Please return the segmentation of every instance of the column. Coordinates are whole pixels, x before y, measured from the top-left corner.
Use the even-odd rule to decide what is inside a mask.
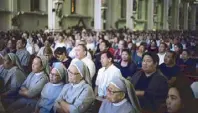
[[[172,0],[172,12],[171,10],[172,14],[172,19],[171,23],[172,27],[171,28],[175,30],[178,30],[179,28],[179,0]]]
[[[196,30],[196,5],[191,5],[191,25],[190,26],[191,30]]]
[[[63,0],[48,0],[48,27],[49,29],[54,31],[55,30],[60,30],[61,28],[61,26],[59,26],[59,22],[60,18],[56,15],[56,10],[60,10],[63,8],[60,8],[61,6],[59,8],[61,9],[56,9],[59,7],[57,7],[59,3],[60,4],[63,3]]]
[[[158,2],[157,6],[158,4],[157,11],[157,27],[156,25],[157,29],[162,29],[162,24],[163,26],[162,22],[163,24],[163,1],[158,1]]]
[[[39,9],[44,12],[47,12],[47,0],[39,0]]]
[[[102,20],[101,13],[102,15],[101,8],[102,3],[101,5],[101,0],[95,0],[94,3],[95,1],[94,6],[95,6],[94,9],[94,29],[97,30],[102,30]]]
[[[21,2],[18,0],[9,0],[9,11],[13,12],[13,14],[12,12],[9,16],[9,20],[8,23],[9,21],[8,26],[9,29],[13,29],[14,27],[12,25],[12,18],[14,17],[14,11],[15,13],[19,10],[18,9],[17,3],[18,4],[17,2]]]
[[[133,19],[131,18],[133,15],[133,0],[127,0],[126,7],[127,7],[126,16],[126,27],[132,30],[133,28]]]
[[[147,30],[152,30],[153,28],[153,16],[154,4],[154,0],[148,0],[148,4],[147,13]]]
[[[78,14],[82,15],[87,16],[88,8],[89,7],[88,4],[88,0],[76,0],[76,10],[77,14]]]
[[[184,29],[183,27],[184,30],[188,30],[188,9],[189,3],[188,2],[184,2],[183,5],[183,7],[184,11],[183,9],[184,13],[184,23],[183,21],[184,25],[183,23],[184,27],[183,25]]]
[[[163,0],[163,30],[168,30],[169,28],[168,18],[169,19],[168,17],[169,5],[169,0]]]

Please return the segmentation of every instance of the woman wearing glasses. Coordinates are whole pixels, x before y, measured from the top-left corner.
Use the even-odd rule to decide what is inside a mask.
[[[63,86],[64,88],[64,84],[66,81],[66,77],[67,75],[65,66],[60,62],[58,62],[53,64],[53,67],[50,74],[49,73],[50,82],[47,83],[44,87],[41,93],[41,98],[38,102],[36,108],[35,113],[51,113],[53,112],[52,108],[54,104],[55,101],[59,95],[62,90]]]
[[[54,108],[54,112],[57,113],[86,113],[91,106],[91,105],[95,98],[93,90],[91,86],[91,80],[88,69],[82,61],[78,60],[77,60],[70,64],[70,65],[68,69],[68,78],[69,84],[66,84],[60,94],[55,103]]]
[[[100,108],[99,113],[140,113],[141,111],[141,109],[137,98],[135,94],[135,91],[131,83],[127,80],[121,77],[116,77],[118,76],[114,77],[110,83],[107,88],[107,96],[106,100],[104,100]]]

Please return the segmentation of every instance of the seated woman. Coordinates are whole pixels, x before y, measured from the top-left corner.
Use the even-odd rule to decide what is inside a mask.
[[[132,76],[132,80],[131,80],[134,86],[135,86],[136,94],[138,97],[142,108],[146,111],[155,112],[159,108],[160,104],[165,103],[165,100],[167,96],[168,90],[168,81],[166,77],[159,71],[157,70],[157,66],[159,62],[158,54],[150,52],[146,52],[143,56],[142,66],[142,70],[138,72],[134,75]]]
[[[58,60],[53,56],[53,52],[51,48],[50,47],[46,47],[44,50],[44,56],[47,57],[48,61],[50,67],[52,67],[53,63],[58,62]]]
[[[66,51],[66,48],[64,47],[58,47],[54,52],[55,55],[58,60],[64,64],[66,68],[68,68],[72,60],[68,55]]]
[[[55,103],[54,108],[54,113],[86,113],[95,99],[95,96],[93,90],[91,86],[91,80],[88,69],[82,61],[78,60],[77,60],[71,64],[68,69],[69,84],[66,84],[60,94]]]
[[[135,94],[135,91],[132,84],[127,80],[124,78],[119,77],[115,76],[112,80],[108,86],[107,91],[107,96],[106,100],[103,101],[99,111],[99,113],[141,113],[141,109],[137,98]]]
[[[192,90],[189,85],[184,84],[184,81],[183,81],[179,83],[177,82],[173,83],[170,88],[168,94],[168,96],[166,100],[167,112],[165,113],[198,113],[197,108],[196,110],[197,104],[195,103],[194,96]]]
[[[131,60],[131,54],[130,50],[126,49],[123,49],[121,56],[121,61],[116,65],[120,70],[122,74],[123,77],[126,78],[132,77],[135,72],[136,72],[137,67],[135,63]]]
[[[141,69],[142,65],[142,56],[146,50],[145,44],[143,43],[142,42],[138,48],[138,50],[136,50],[133,54],[132,58],[135,63],[136,64],[138,69]]]
[[[39,96],[45,84],[48,82],[49,68],[48,62],[46,57],[35,57],[32,64],[32,71],[28,76],[27,78],[22,85],[19,91],[20,98],[13,103],[7,108],[7,112],[10,113],[26,113],[34,111],[37,102],[37,98],[39,98]]]
[[[67,76],[66,68],[65,67],[62,63],[58,62],[54,64],[52,65],[54,65],[49,76],[50,80],[51,81],[47,83],[44,87],[41,93],[41,99],[38,101],[37,106],[35,112],[36,113],[52,113],[52,108],[54,104],[55,101],[59,95],[64,85],[66,76]]]
[[[3,103],[3,104],[7,104],[11,103],[16,100],[18,94],[18,90],[19,90],[23,82],[25,81],[26,77],[26,76],[20,63],[17,56],[13,53],[8,53],[4,58],[4,62],[3,67],[9,71],[4,75],[0,75],[1,76],[3,77],[4,81],[4,86],[3,84],[4,88],[3,91],[1,95]]]

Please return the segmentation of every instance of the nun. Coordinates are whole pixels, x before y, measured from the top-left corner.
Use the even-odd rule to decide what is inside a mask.
[[[49,73],[50,82],[47,83],[44,87],[41,93],[41,99],[38,101],[37,106],[35,112],[36,113],[51,113],[53,112],[52,108],[54,104],[55,101],[59,95],[61,91],[64,86],[64,84],[66,81],[66,79],[65,79],[67,75],[66,69],[64,65],[60,62],[58,62],[53,64],[53,67],[50,74]]]
[[[54,113],[87,113],[90,109],[92,106],[93,101],[95,100],[95,96],[93,90],[91,86],[91,80],[88,69],[82,61],[78,60],[77,60],[71,64],[70,65],[68,69],[68,78],[69,83],[65,85],[59,96],[56,101],[54,107]]]
[[[22,67],[19,61],[17,56],[16,55],[12,53],[8,53],[4,58],[4,60],[3,67],[9,71],[6,74],[2,75],[2,76],[4,80],[4,84],[3,87],[4,85],[3,91],[1,95],[3,103],[7,104],[11,103],[15,101],[17,97],[18,91],[20,88],[23,82],[25,81],[26,77]]]
[[[99,110],[99,113],[141,113],[141,108],[139,104],[138,99],[135,94],[135,91],[132,84],[129,81],[122,77],[115,76],[111,81],[108,86],[107,89],[107,96],[105,100],[103,101],[101,106]]]
[[[27,78],[22,85],[19,91],[20,98],[10,105],[7,109],[7,113],[26,113],[34,111],[36,105],[41,92],[45,84],[48,82],[49,68],[48,62],[46,57],[38,57],[38,56],[34,58],[32,65],[32,71],[28,76]]]

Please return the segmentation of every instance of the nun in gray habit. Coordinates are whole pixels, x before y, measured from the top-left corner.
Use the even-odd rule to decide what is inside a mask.
[[[49,69],[48,61],[46,57],[38,57],[38,56],[34,58],[32,65],[32,71],[28,76],[27,78],[22,85],[19,91],[19,93],[20,97],[6,109],[7,113],[28,113],[34,111],[36,105],[41,92],[44,86],[48,81]]]
[[[54,62],[50,75],[49,74],[50,79],[50,83],[49,81],[44,87],[41,93],[41,97],[37,104],[37,106],[35,112],[36,113],[51,113],[53,111],[52,108],[54,104],[55,101],[59,95],[62,90],[63,86],[64,88],[64,83],[68,80],[66,79],[68,75],[67,76],[67,71],[65,66],[60,62],[56,62],[55,64]]]
[[[138,99],[136,95],[135,96],[135,91],[132,84],[129,81],[122,77],[118,77],[116,75],[112,80],[108,86],[107,91],[107,96],[106,100],[103,101],[101,106],[99,110],[99,113],[141,113],[141,107],[140,107]]]
[[[91,86],[91,80],[88,69],[82,61],[78,60],[71,64],[70,65],[68,69],[68,79],[69,83],[65,85],[59,96],[56,101],[54,107],[54,113],[64,113],[62,112],[69,113],[87,113],[92,104],[95,99],[95,96],[93,90]]]
[[[18,93],[18,91],[24,81],[25,81],[26,77],[26,76],[20,63],[17,56],[16,55],[12,53],[8,53],[4,58],[4,62],[3,67],[8,70],[7,73],[1,74],[2,78],[3,76],[4,81],[4,85],[3,94],[1,94],[2,98],[3,104],[7,104],[6,105],[11,103],[15,101],[17,97]]]

